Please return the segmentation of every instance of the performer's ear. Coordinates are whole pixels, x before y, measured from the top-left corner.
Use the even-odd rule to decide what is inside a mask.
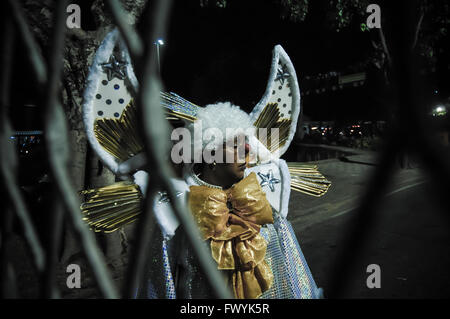
[[[210,164],[209,165],[209,169],[211,170],[215,170],[216,166],[216,162],[214,161]],[[212,150],[211,153],[211,154],[214,158],[215,154],[215,150]]]

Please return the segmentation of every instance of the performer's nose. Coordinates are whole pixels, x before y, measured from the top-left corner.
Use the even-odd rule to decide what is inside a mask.
[[[247,143],[245,143],[245,152],[246,154],[249,153],[250,149],[250,145]]]

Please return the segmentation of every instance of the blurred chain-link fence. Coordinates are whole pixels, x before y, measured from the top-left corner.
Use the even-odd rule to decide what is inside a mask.
[[[35,267],[40,276],[41,296],[45,298],[54,298],[60,296],[56,281],[57,256],[60,246],[64,219],[68,219],[89,263],[102,295],[106,298],[131,298],[142,277],[146,256],[145,249],[155,225],[150,200],[146,200],[143,216],[138,222],[134,249],[130,257],[122,293],[115,285],[94,236],[81,219],[77,192],[71,184],[68,163],[70,156],[67,121],[60,100],[60,86],[68,1],[58,1],[55,9],[49,56],[46,60],[39,52],[38,44],[26,21],[23,9],[18,1],[9,0],[2,20],[1,83],[0,143],[1,161],[1,192],[4,198],[1,219],[1,264],[0,268],[2,295],[6,297],[17,297],[17,277],[11,263],[8,243],[13,232],[13,220],[19,221]],[[417,92],[422,84],[418,72],[414,53],[409,48],[413,33],[407,26],[411,24],[414,6],[409,3],[398,8],[398,25],[393,34],[393,97],[398,106],[375,172],[368,182],[365,193],[361,194],[359,212],[348,226],[345,247],[337,260],[327,297],[339,297],[345,289],[351,263],[357,259],[364,246],[383,194],[394,172],[396,159],[399,154],[411,153],[423,160],[423,167],[433,182],[437,201],[442,201],[446,211],[450,212],[447,182],[450,177],[450,164],[448,154],[438,142],[432,125],[422,106],[423,102]],[[146,31],[140,34],[126,21],[119,0],[107,0],[108,7],[128,47],[133,60],[137,66],[140,91],[136,98],[141,120],[141,132],[144,137],[146,150],[153,181],[147,191],[146,199],[159,190],[166,190],[172,202],[174,211],[179,219],[216,293],[216,297],[223,298],[230,296],[216,270],[200,244],[195,226],[182,207],[177,204],[175,191],[169,182],[172,172],[164,157],[168,147],[168,142],[157,138],[168,127],[159,104],[160,78],[152,46],[154,39],[164,34],[168,23],[170,1],[160,0],[152,2],[152,7],[142,19],[148,19]],[[51,171],[51,186],[54,193],[51,211],[47,212],[50,225],[45,244],[40,239],[37,229],[17,181],[18,161],[16,150],[11,140],[13,133],[10,120],[12,66],[16,48],[15,41],[20,41],[26,49],[33,76],[39,88],[41,105],[45,105],[44,126],[43,134],[46,146],[46,158]]]

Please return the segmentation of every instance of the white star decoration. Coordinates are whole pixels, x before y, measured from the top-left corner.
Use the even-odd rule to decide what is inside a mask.
[[[278,68],[277,73],[277,75],[274,81],[280,81],[281,84],[284,85],[284,80],[290,77],[290,73],[287,72],[286,67],[286,66],[281,67],[283,68]]]
[[[117,60],[115,56],[111,55],[108,62],[100,64],[101,65],[103,69],[107,74],[108,81],[110,81],[115,77],[120,78],[118,79],[124,80],[126,77],[126,67],[127,63],[122,61]]]
[[[160,196],[158,203],[166,203],[170,202],[169,196],[168,196],[167,192],[158,192],[158,193]],[[183,193],[178,191],[176,193],[176,197],[183,195]]]
[[[268,172],[268,174],[263,174],[260,172],[258,172],[258,176],[262,179],[261,184],[260,182],[261,187],[268,185],[272,193],[273,192],[275,191],[275,187],[274,184],[276,184],[280,183],[280,180],[273,177],[273,173],[271,169]]]

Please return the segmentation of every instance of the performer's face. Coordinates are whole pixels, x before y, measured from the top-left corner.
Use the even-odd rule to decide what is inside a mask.
[[[244,136],[241,136],[234,139],[234,143],[225,143],[223,147],[224,163],[218,165],[218,169],[221,171],[220,174],[230,180],[230,182],[234,183],[244,177],[244,172],[249,162],[249,144]]]

